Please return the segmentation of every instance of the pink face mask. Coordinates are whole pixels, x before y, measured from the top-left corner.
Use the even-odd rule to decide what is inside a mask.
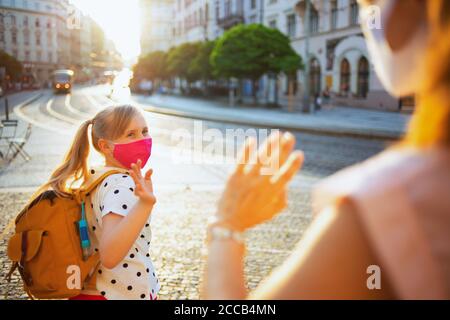
[[[142,162],[142,168],[145,166],[151,154],[152,143],[152,139],[153,138],[149,137],[129,143],[118,144],[114,144],[113,157],[118,161],[124,166],[129,169],[131,169],[131,164],[136,163],[139,158]]]

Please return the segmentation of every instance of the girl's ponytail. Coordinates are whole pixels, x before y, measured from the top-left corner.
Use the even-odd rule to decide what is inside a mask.
[[[93,120],[85,120],[79,128],[72,143],[68,152],[67,152],[63,161],[53,172],[48,182],[47,182],[40,187],[33,196],[37,195],[51,187],[59,197],[68,197],[70,194],[70,190],[75,182],[81,181],[82,184],[88,175],[88,157],[90,149],[89,144],[88,131],[89,125],[93,123]],[[69,180],[73,180],[68,184]]]
[[[143,116],[141,111],[137,108],[129,105],[116,106],[105,108],[95,115],[94,119],[85,121],[79,128],[71,145],[62,163],[53,172],[48,182],[39,187],[32,197],[34,198],[50,188],[59,196],[64,197],[71,197],[71,189],[79,187],[87,180],[89,167],[88,160],[90,149],[88,128],[92,123],[91,138],[92,144],[95,150],[101,152],[98,145],[99,138],[114,140],[123,134],[130,123],[131,119],[139,115]],[[74,186],[75,182],[78,185]]]

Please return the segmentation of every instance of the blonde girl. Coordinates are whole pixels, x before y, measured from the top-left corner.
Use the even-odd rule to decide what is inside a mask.
[[[68,196],[73,186],[87,181],[89,175],[95,173],[95,168],[89,167],[88,158],[90,149],[89,128],[93,147],[104,157],[104,167],[129,169],[130,174],[113,174],[103,180],[90,196],[90,204],[94,217],[88,217],[92,247],[100,255],[100,266],[97,271],[96,291],[83,291],[81,295],[70,299],[77,300],[135,299],[156,300],[160,286],[149,253],[151,233],[150,224],[152,210],[156,202],[151,179],[152,169],[148,170],[143,177],[140,169],[145,166],[151,153],[151,139],[146,121],[140,110],[132,106],[125,105],[106,108],[80,126],[62,164],[53,172],[48,182],[42,186],[39,191],[51,187],[60,197]]]

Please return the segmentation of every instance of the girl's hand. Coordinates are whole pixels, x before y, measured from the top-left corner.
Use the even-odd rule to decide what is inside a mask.
[[[269,136],[260,148],[258,153],[255,152],[255,142],[253,138],[248,138],[243,149],[241,158],[234,172],[228,179],[225,189],[218,204],[217,219],[222,223],[238,231],[242,231],[272,218],[287,205],[287,185],[302,165],[303,161],[303,153],[299,151],[292,152],[295,142],[295,137],[288,132],[281,136],[278,132]]]
[[[139,197],[141,201],[147,204],[152,206],[156,203],[156,199],[153,192],[153,188],[151,178],[153,171],[151,168],[146,173],[144,178],[141,173],[141,167],[142,163],[139,158],[136,165],[134,162],[131,166],[132,170],[130,174],[133,179],[135,183],[135,189],[134,191],[135,195]]]

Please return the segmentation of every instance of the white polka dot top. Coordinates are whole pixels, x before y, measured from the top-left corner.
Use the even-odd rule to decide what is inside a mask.
[[[151,215],[140,234],[126,256],[117,266],[112,269],[108,269],[100,265],[97,275],[97,290],[107,299],[115,300],[119,299],[123,300],[127,299],[140,300],[155,300],[160,289],[160,284],[155,271],[149,252],[151,237]],[[110,175],[99,184],[92,196],[92,203],[90,204],[95,216],[90,219],[89,224],[92,229],[90,233],[94,235],[91,240],[95,251],[98,251],[98,245],[102,230],[102,217],[112,212],[119,215],[126,216],[138,200],[138,198],[134,193],[135,184],[131,176],[120,173]]]

